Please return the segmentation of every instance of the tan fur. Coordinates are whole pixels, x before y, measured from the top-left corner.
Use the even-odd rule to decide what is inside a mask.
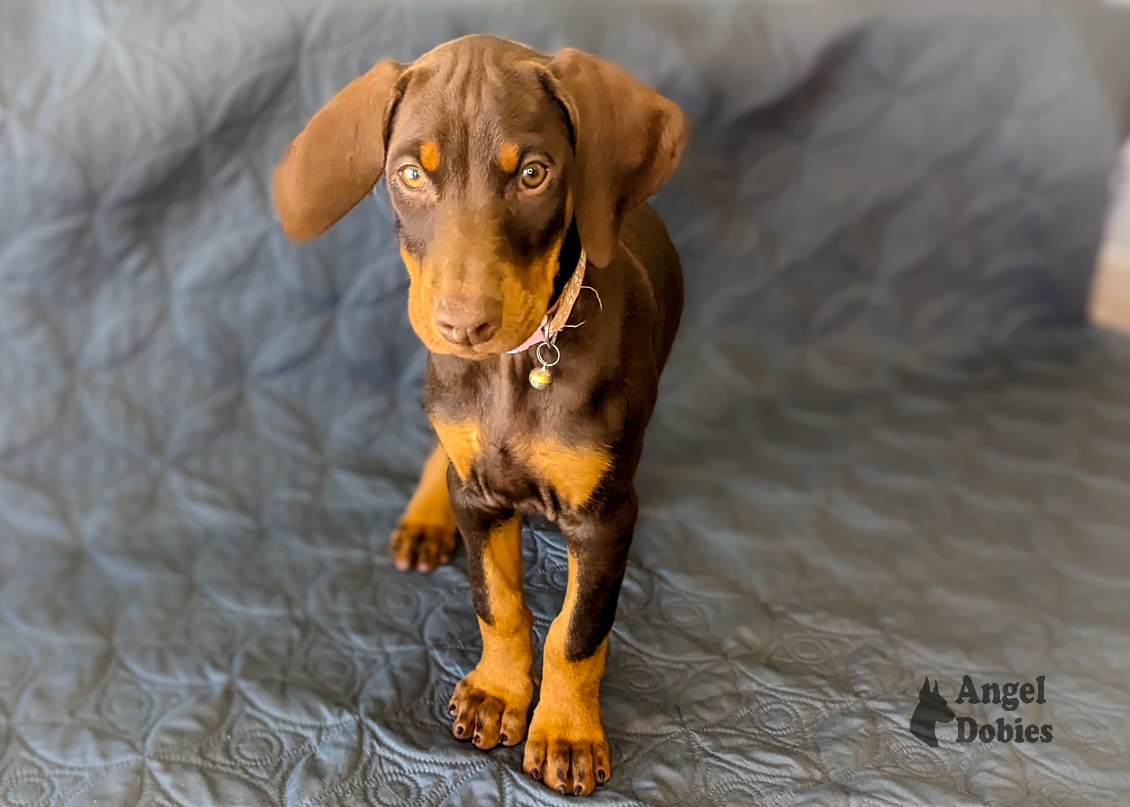
[[[503,144],[498,155],[498,163],[502,170],[508,174],[512,174],[517,171],[520,154],[519,146],[511,142]]]
[[[570,447],[550,438],[534,438],[521,445],[519,451],[535,474],[553,486],[559,497],[574,508],[579,508],[586,504],[612,466],[612,458],[610,452],[602,446],[592,445]]]
[[[539,326],[553,291],[553,281],[557,271],[558,258],[564,239],[562,234],[553,241],[549,249],[542,256],[535,258],[525,272],[510,266],[501,266],[497,282],[499,295],[503,301],[504,311],[502,326],[491,340],[470,350],[457,347],[444,339],[436,329],[434,315],[434,282],[437,272],[426,259],[423,264],[401,247],[400,253],[410,278],[408,297],[408,313],[413,328],[428,349],[435,353],[465,355],[472,357],[497,353],[517,347]]]
[[[390,539],[389,548],[397,568],[403,570],[416,569],[425,573],[450,560],[455,548],[455,523],[447,487],[448,457],[442,445],[438,445],[428,457],[415,491]]]
[[[506,745],[515,745],[525,737],[528,708],[532,699],[534,683],[532,673],[533,654],[531,636],[533,617],[523,598],[520,516],[514,516],[491,532],[483,547],[483,567],[491,618],[490,624],[479,618],[483,649],[479,663],[456,687],[449,705],[456,710],[453,734],[462,739],[472,739],[478,748],[488,749],[500,742]]]
[[[465,480],[470,471],[473,460],[480,448],[480,429],[478,424],[470,421],[448,423],[436,420],[432,423],[442,446],[460,478]]]
[[[440,154],[438,144],[433,141],[428,141],[423,144],[420,149],[420,157],[421,165],[426,171],[431,172],[436,170],[440,163]]]
[[[430,290],[426,288],[422,278],[422,268],[417,260],[401,246],[400,253],[409,275],[410,283],[408,295],[408,312],[410,321],[416,333],[428,349],[434,352],[443,352],[444,340],[435,328],[433,314],[434,310]]]
[[[539,702],[533,716],[525,749],[523,769],[553,789],[563,788],[566,793],[590,794],[598,781],[604,781],[610,773],[609,752],[603,727],[599,698],[600,681],[604,671],[608,640],[603,641],[594,655],[580,662],[568,662],[565,651],[568,630],[577,598],[577,566],[573,556],[569,555],[567,588],[562,610],[552,623],[544,645],[543,678]],[[598,772],[603,772],[603,778],[598,779]]]

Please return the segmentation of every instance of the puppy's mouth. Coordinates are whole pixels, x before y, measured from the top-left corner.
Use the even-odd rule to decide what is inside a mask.
[[[422,299],[417,306],[413,306],[410,293],[410,319],[417,334],[431,352],[476,361],[511,352],[525,344],[539,330],[547,311],[552,293],[552,289],[539,299],[527,294],[520,295],[521,299],[505,304],[502,321],[496,333],[488,339],[478,344],[468,344],[456,343],[443,336],[434,316],[421,318],[412,315],[412,308],[432,309]]]
[[[539,330],[550,306],[559,295],[575,267],[566,272],[560,268],[559,261],[567,234],[563,233],[544,254],[525,267],[502,264],[490,283],[490,288],[475,289],[485,297],[469,299],[463,290],[441,300],[437,291],[435,270],[428,267],[427,261],[417,262],[404,255],[411,281],[409,292],[409,318],[415,332],[431,352],[471,360],[481,360],[515,351],[531,340]],[[468,315],[468,310],[482,313],[493,310],[493,317],[486,317],[494,329],[487,338],[478,328],[480,316]],[[579,240],[573,227],[568,235],[577,240],[576,251],[580,255]],[[486,298],[495,301],[488,305]]]

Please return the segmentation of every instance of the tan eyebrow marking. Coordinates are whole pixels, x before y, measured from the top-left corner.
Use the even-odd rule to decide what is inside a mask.
[[[505,143],[500,149],[498,156],[498,162],[503,171],[508,174],[512,174],[517,170],[520,150],[517,144],[513,143]]]
[[[429,172],[433,171],[438,167],[440,160],[440,155],[438,145],[433,141],[428,141],[423,144],[420,149],[420,159],[422,167]]]

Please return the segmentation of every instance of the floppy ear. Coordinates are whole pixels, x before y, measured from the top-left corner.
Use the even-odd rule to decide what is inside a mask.
[[[376,184],[383,170],[388,120],[405,67],[392,60],[384,60],[343,88],[316,114],[284,153],[272,181],[272,199],[286,236],[301,241],[320,235],[354,207]]]
[[[612,62],[572,49],[562,50],[547,66],[554,94],[566,109],[573,125],[578,179],[575,186],[575,212],[581,242],[594,266],[603,267],[611,261],[624,215],[659,189],[674,171],[688,136],[688,122],[677,105],[645,86]]]

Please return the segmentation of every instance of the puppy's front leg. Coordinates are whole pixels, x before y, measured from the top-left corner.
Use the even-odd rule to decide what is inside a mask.
[[[609,748],[603,730],[598,690],[604,669],[608,642],[639,505],[632,488],[609,501],[600,513],[563,515],[561,523],[568,550],[568,582],[562,611],[550,626],[544,649],[543,676],[540,698],[532,720],[524,755],[524,770],[558,792],[584,796],[610,776]]]
[[[405,572],[413,569],[426,573],[450,561],[455,549],[455,524],[447,486],[448,457],[442,445],[437,444],[427,459],[416,489],[403,515],[390,537],[389,550],[398,569]]]
[[[477,614],[483,643],[482,655],[476,667],[457,684],[448,708],[454,717],[453,734],[460,739],[472,739],[477,748],[486,750],[500,743],[511,747],[525,738],[529,706],[533,695],[532,613],[524,603],[521,546],[521,517],[513,512],[498,513],[480,511],[464,506],[453,496],[455,517],[467,550],[473,604]]]

